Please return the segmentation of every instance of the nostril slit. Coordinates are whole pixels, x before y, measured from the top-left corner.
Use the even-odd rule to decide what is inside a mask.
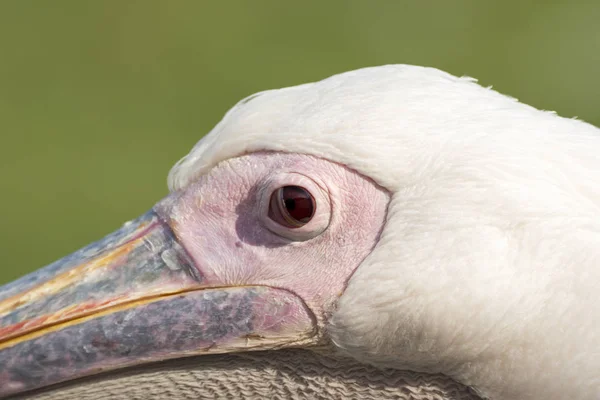
[[[236,247],[239,248],[243,247],[243,245],[241,241],[237,241],[235,244]]]

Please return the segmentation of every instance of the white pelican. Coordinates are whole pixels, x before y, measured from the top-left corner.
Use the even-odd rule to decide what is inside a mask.
[[[458,78],[436,69],[394,64],[344,73],[315,83],[259,93],[239,102],[169,173],[170,194],[146,214],[98,242],[0,289],[0,397],[32,392],[59,383],[113,370],[109,379],[72,384],[60,393],[84,398],[86,385],[115,398],[134,395],[140,386],[154,388],[136,398],[177,398],[173,388],[184,387],[197,398],[200,393],[276,396],[337,397],[436,399],[450,398],[527,399],[600,400],[600,130],[589,124],[535,109],[465,78]],[[280,357],[280,371],[309,355],[305,352],[278,348],[315,348],[313,379],[308,379],[303,361],[295,365],[305,373],[266,373],[259,392],[235,386],[260,380],[260,369],[230,377],[235,368],[217,368],[214,354],[274,349],[278,351],[221,358],[246,365],[246,371]],[[178,368],[156,369],[136,381],[136,370],[121,368],[180,358]],[[272,383],[286,374],[293,384],[279,393]],[[181,368],[192,368],[205,382],[183,374]],[[209,390],[213,378],[222,392]],[[294,393],[294,382],[303,382],[303,389]],[[382,382],[384,387],[377,393],[368,391]],[[160,386],[164,371],[170,383]],[[358,370],[366,382],[352,378]],[[213,366],[203,370],[203,359]]]

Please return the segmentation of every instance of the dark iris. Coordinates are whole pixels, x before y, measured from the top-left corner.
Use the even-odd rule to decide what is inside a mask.
[[[271,201],[269,215],[273,220],[285,226],[292,228],[297,228],[302,226],[309,222],[315,213],[315,202],[313,197],[306,189],[299,186],[285,186],[274,191],[271,197]]]
[[[282,188],[282,198],[285,209],[289,214],[293,218],[297,221],[303,223],[309,222],[313,215],[314,211],[314,200],[308,191],[301,187],[297,186],[287,186]]]

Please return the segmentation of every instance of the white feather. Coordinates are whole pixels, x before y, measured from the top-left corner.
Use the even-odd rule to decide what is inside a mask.
[[[360,360],[380,365],[444,373],[494,399],[600,399],[600,130],[591,125],[538,110],[479,85],[471,78],[458,78],[435,69],[401,65],[393,65],[352,71],[311,84],[259,93],[239,103],[169,174],[170,188],[179,189],[221,160],[254,151],[265,150],[305,153],[343,163],[378,182],[394,194],[380,243],[353,275],[331,322],[330,331],[337,346]]]

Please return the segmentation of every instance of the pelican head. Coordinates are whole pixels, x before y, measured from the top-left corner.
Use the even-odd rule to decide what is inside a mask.
[[[155,362],[209,354],[302,348],[329,352],[375,368],[442,374],[473,389],[480,397],[494,399],[600,399],[600,131],[590,124],[544,112],[478,85],[472,78],[458,78],[435,69],[402,65],[392,65],[347,72],[315,83],[259,93],[239,102],[169,173],[170,193],[148,212],[95,243],[0,289],[0,398],[96,374]]]

